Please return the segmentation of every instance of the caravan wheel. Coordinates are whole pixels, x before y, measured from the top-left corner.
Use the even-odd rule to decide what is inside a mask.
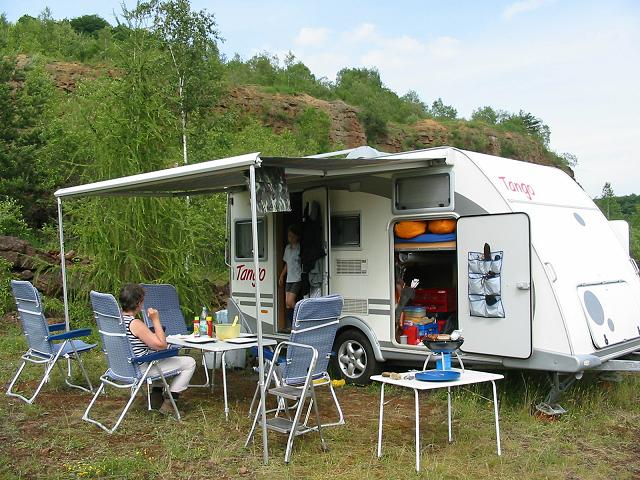
[[[370,376],[374,375],[377,371],[378,365],[371,346],[365,335],[360,331],[353,329],[349,329],[338,335],[334,347],[336,354],[334,362],[335,370],[349,383],[364,385],[370,383]]]

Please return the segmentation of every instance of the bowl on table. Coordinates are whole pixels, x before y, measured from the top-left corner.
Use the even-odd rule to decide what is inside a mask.
[[[236,338],[240,336],[240,323],[234,324],[217,324],[215,328],[215,332],[217,340],[223,340],[232,339]]]

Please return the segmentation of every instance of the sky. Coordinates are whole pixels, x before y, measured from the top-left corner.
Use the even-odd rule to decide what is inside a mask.
[[[401,94],[414,89],[427,104],[438,98],[458,109],[459,115],[468,118],[475,109],[486,105],[512,112],[527,111],[541,118],[551,128],[551,148],[558,153],[569,152],[577,156],[576,178],[591,197],[600,196],[604,182],[610,182],[617,195],[640,193],[640,102],[640,1],[636,0],[421,0],[372,1],[236,0],[219,1],[191,0],[193,10],[205,9],[215,14],[223,42],[220,50],[229,57],[238,52],[244,59],[265,50],[282,58],[290,51],[316,74],[332,80],[342,67],[377,67],[386,86]],[[58,0],[0,0],[0,10],[13,22],[24,14],[36,15],[48,6],[55,18],[67,18],[96,13],[112,23],[121,11],[121,0],[103,0],[99,2]],[[133,6],[135,1],[125,0],[126,5]]]

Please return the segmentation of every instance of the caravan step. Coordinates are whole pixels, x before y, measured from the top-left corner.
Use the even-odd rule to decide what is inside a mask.
[[[294,400],[299,400],[302,396],[302,388],[290,386],[286,386],[282,387],[270,388],[268,392],[273,395],[284,398]],[[305,396],[308,397],[310,396],[310,391],[308,390]]]
[[[274,431],[285,434],[289,434],[291,432],[293,425],[293,421],[286,418],[280,417],[276,417],[267,419],[267,428]],[[302,424],[298,424],[296,435],[298,435],[310,430]]]

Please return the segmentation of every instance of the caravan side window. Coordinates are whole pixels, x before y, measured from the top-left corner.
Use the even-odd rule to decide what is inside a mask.
[[[235,258],[240,259],[249,260],[253,259],[252,237],[251,220],[247,219],[248,220],[239,220],[235,222]],[[266,224],[265,219],[260,218],[257,220],[258,234],[258,245],[259,259],[263,260],[266,259]]]
[[[394,209],[395,213],[410,213],[428,210],[448,210],[451,206],[451,178],[449,173],[438,173],[426,175],[416,175],[409,177],[399,177],[395,179],[394,202]]]
[[[356,248],[360,248],[361,244],[361,227],[360,214],[337,214],[331,216],[331,247]]]

